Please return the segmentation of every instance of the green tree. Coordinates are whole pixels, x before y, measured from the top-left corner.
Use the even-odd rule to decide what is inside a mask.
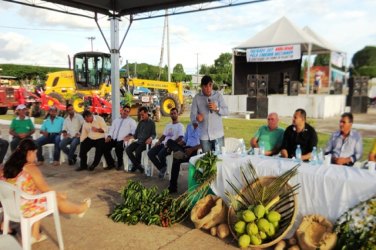
[[[320,54],[316,56],[313,64],[315,66],[328,66],[330,61],[330,54]]]
[[[172,79],[172,81],[177,82],[185,81],[186,75],[184,71],[183,65],[179,63],[178,65],[177,63],[173,69],[173,72],[171,77]]]
[[[352,59],[352,63],[354,67],[354,74],[357,75],[361,75],[365,76],[376,77],[376,47],[374,46],[366,46],[366,47],[359,51],[355,53]]]
[[[205,75],[211,75],[216,84],[225,84],[229,86],[231,86],[232,78],[232,54],[230,53],[222,53],[214,62],[214,64],[209,66],[207,65],[201,65],[199,73]]]

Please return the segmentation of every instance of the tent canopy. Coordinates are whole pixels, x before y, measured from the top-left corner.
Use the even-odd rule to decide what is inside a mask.
[[[308,27],[302,29],[293,24],[290,20],[285,17],[283,17],[278,20],[263,30],[258,33],[253,37],[242,43],[234,48],[236,50],[245,50],[251,48],[256,48],[278,46],[294,44],[302,44],[301,51],[304,53],[308,53],[308,45],[311,44],[312,48],[311,52],[315,54],[316,53],[321,53],[325,52],[334,51],[341,52],[335,48],[315,33]]]

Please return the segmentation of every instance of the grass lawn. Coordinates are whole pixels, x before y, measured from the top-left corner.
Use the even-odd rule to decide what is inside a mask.
[[[223,120],[225,136],[226,137],[244,138],[244,139],[248,148],[250,145],[250,140],[254,134],[260,126],[266,123],[266,119],[254,119],[250,120],[235,118],[227,118]],[[362,160],[366,160],[373,144],[374,138],[363,138],[363,155]],[[161,121],[156,123],[157,136],[161,135],[166,124],[171,121],[169,117],[161,117]],[[318,137],[319,141],[318,144],[318,148],[324,148],[330,136],[330,134],[318,133]],[[181,116],[180,120],[186,127],[189,122],[189,117],[185,116]],[[13,117],[13,115],[1,115],[0,119],[11,120]],[[38,124],[42,123],[43,119],[41,118],[35,118],[35,122]],[[308,119],[308,123],[309,123],[314,127],[316,121]],[[290,124],[281,123],[280,121],[280,126],[284,128]],[[136,119],[135,117],[132,118]]]

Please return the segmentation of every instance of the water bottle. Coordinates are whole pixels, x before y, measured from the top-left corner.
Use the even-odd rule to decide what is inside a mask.
[[[298,143],[295,153],[295,157],[297,162],[301,162],[302,160],[302,153],[300,145]]]
[[[241,155],[244,156],[246,155],[246,148],[245,144],[244,139],[241,139]]]
[[[318,162],[316,162],[320,165],[323,164],[324,160],[324,154],[322,149],[320,148],[318,152],[318,157],[317,158]]]
[[[317,165],[318,163],[318,156],[316,147],[313,147],[313,149],[311,153],[311,164],[313,165]]]
[[[261,156],[264,156],[265,154],[265,145],[263,141],[262,140],[259,144],[259,151]]]
[[[146,176],[150,177],[151,175],[151,166],[150,168],[147,164],[147,166],[145,166],[145,172]]]
[[[216,155],[220,155],[221,152],[220,151],[219,144],[217,140],[215,142],[215,150],[214,154]]]

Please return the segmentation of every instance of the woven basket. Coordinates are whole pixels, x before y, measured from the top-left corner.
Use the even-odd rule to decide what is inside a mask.
[[[281,219],[279,227],[275,234],[274,238],[260,245],[250,245],[249,248],[266,248],[276,244],[283,239],[283,238],[289,231],[294,224],[297,213],[297,195],[295,195],[289,199],[295,201],[275,210],[281,213]],[[233,229],[237,218],[233,207],[230,207],[228,211],[228,224],[231,232],[234,238],[239,239],[236,233]],[[264,186],[268,186],[272,181],[276,179],[276,177],[260,177],[258,181]],[[281,191],[280,195],[285,193],[291,189],[290,185],[286,184]],[[254,183],[250,185],[254,186]]]

